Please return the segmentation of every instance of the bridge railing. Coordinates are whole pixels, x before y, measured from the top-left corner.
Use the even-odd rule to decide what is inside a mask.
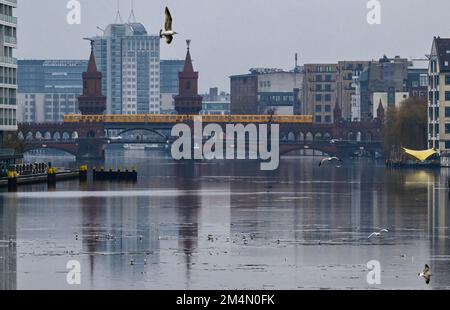
[[[83,115],[78,114],[74,115],[65,115],[64,120],[65,123],[95,122],[114,123],[172,123],[193,122],[195,117],[201,117],[202,121],[206,123],[297,123],[312,124],[313,120],[312,115],[201,115],[203,116],[195,115],[145,114],[129,115]]]

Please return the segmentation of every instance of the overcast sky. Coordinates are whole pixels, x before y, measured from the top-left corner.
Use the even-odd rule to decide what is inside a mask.
[[[433,36],[450,36],[450,0],[380,0],[382,7],[381,25],[369,25],[366,20],[368,0],[134,0],[135,12],[138,21],[142,22],[150,33],[158,33],[164,20],[164,6],[169,5],[174,19],[174,30],[181,33],[169,47],[162,42],[161,59],[183,59],[185,55],[185,39],[192,39],[191,49],[195,67],[200,73],[200,90],[204,91],[213,86],[229,90],[229,75],[246,73],[250,67],[273,67],[291,69],[294,65],[294,53],[299,52],[301,63],[324,62],[335,62],[339,60],[354,60],[377,59],[383,55],[421,58],[430,51]],[[82,7],[82,25],[70,25],[66,23],[67,0],[19,0],[19,7],[15,13],[19,18],[19,46],[16,54],[19,59],[27,58],[87,59],[90,46],[81,38],[101,33],[95,26],[103,28],[114,21],[117,9],[117,0],[80,0]],[[120,0],[120,11],[124,20],[128,19],[132,0]]]

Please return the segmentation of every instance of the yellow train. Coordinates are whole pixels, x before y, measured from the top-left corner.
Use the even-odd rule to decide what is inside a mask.
[[[73,115],[64,115],[64,122],[68,123],[89,122],[122,123],[180,123],[190,121],[194,121],[194,118],[201,116],[201,120],[206,123],[267,123],[271,121],[274,123],[302,123],[311,124],[314,118],[310,115],[227,115],[184,115],[154,114],[115,115],[89,115],[73,114]]]

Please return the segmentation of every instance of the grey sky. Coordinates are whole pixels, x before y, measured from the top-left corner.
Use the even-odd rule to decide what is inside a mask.
[[[380,0],[382,7],[382,25],[368,25],[366,21],[366,0],[157,0],[134,0],[137,20],[143,23],[151,33],[157,33],[163,24],[164,8],[167,4],[171,9],[174,20],[174,28],[181,33],[170,46],[162,44],[161,59],[177,59],[185,57],[185,39],[190,37],[195,69],[200,71],[200,89],[203,91],[213,86],[229,90],[229,75],[245,73],[252,67],[277,67],[287,69],[293,68],[295,51],[300,53],[301,63],[324,62],[334,62],[338,60],[355,60],[376,59],[385,54],[389,56],[421,57],[430,51],[433,35],[450,36],[450,0]],[[19,0],[19,7],[15,13],[19,18],[19,47],[17,51],[18,58],[88,58],[89,46],[81,38],[98,34],[97,26],[103,27],[114,21],[117,4],[116,0],[80,0],[82,7],[82,25],[67,25],[66,20],[66,0]],[[128,20],[131,0],[119,0],[123,19]]]

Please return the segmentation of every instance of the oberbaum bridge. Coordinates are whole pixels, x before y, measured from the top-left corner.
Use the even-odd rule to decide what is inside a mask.
[[[106,107],[106,97],[101,94],[102,74],[98,71],[92,45],[87,71],[83,73],[83,94],[78,98],[80,114],[72,115],[65,115],[63,123],[18,123],[18,138],[24,141],[24,152],[41,149],[51,149],[64,151],[75,156],[79,160],[101,160],[105,158],[105,149],[107,145],[139,143],[152,144],[170,144],[173,139],[171,132],[174,125],[182,123],[187,124],[192,130],[194,117],[199,114],[202,107],[202,98],[198,93],[198,72],[194,71],[188,44],[187,53],[183,71],[179,73],[179,93],[175,98],[175,109],[178,114],[162,115],[147,114],[143,115],[110,115],[104,114]],[[279,124],[280,140],[280,156],[297,150],[316,150],[331,155],[344,157],[363,150],[371,154],[381,150],[381,130],[384,111],[381,105],[378,110],[377,120],[363,122],[347,122],[342,120],[340,107],[337,102],[334,111],[334,124],[314,124],[310,115],[202,115],[202,127],[212,123],[221,125],[224,130],[227,124]],[[118,139],[110,138],[112,132],[116,133],[116,137],[129,133],[142,131],[151,132],[151,139]]]

